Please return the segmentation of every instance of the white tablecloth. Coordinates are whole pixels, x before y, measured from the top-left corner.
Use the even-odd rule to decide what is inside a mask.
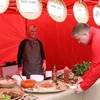
[[[41,93],[43,94],[36,93],[32,93],[34,96],[39,97],[37,100],[100,100],[100,78],[91,88],[81,93],[77,94],[74,89],[69,89],[63,92],[55,93],[49,93],[47,94],[43,93],[45,94]],[[16,90],[21,90],[21,88],[16,86],[13,88]],[[0,91],[1,92],[5,89],[1,88]]]
[[[70,89],[63,92],[57,93],[43,94],[33,94],[35,95],[40,98],[37,100],[100,100],[100,80],[98,80],[92,87],[85,91],[81,93],[77,94],[75,91],[75,90]]]

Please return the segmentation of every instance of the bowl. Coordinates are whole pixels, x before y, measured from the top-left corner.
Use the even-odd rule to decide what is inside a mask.
[[[22,80],[21,82],[21,86],[24,88],[33,88],[36,82],[35,80],[27,79],[26,80]]]
[[[19,85],[21,85],[21,81],[22,81],[21,77],[22,77],[24,79],[22,80],[26,80],[26,76],[23,76],[19,77],[21,76],[18,75],[13,75],[12,78],[14,78],[16,80],[16,84]]]
[[[30,79],[37,81],[35,82],[40,82],[44,80],[44,76],[42,75],[30,75]]]
[[[11,88],[15,86],[16,84],[16,80],[14,79],[2,78],[0,78],[0,88]]]

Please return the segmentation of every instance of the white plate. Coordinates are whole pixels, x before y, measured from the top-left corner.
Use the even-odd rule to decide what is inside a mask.
[[[21,89],[25,92],[34,93],[52,93],[65,91],[67,89],[57,89],[53,91],[48,91],[50,90],[46,91],[43,91],[40,89],[33,88],[29,89],[25,88],[27,89],[23,88]]]
[[[47,89],[49,90],[45,89],[47,90],[43,90],[37,87],[37,86],[33,88],[23,88],[22,86],[22,90],[25,92],[34,93],[50,93],[61,92],[67,90],[68,88],[65,83],[64,83],[60,81],[58,81],[57,89],[53,90]],[[47,80],[45,81],[49,81],[51,80]],[[39,83],[36,84],[39,85]]]

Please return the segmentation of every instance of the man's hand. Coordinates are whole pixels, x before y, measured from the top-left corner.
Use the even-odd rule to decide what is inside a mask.
[[[79,84],[84,81],[81,77],[78,77],[78,82],[77,80],[76,84]]]
[[[77,86],[76,91],[78,93],[80,93],[84,91],[80,86],[80,84],[77,84],[76,88]]]

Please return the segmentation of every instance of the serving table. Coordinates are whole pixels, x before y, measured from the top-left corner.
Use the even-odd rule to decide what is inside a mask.
[[[70,89],[70,88],[62,92],[59,92],[55,93],[57,92],[53,93],[31,93],[35,96],[39,98],[35,100],[100,100],[100,79],[98,79],[94,85],[92,87],[85,91],[81,93],[77,94],[75,91],[75,89]],[[21,90],[21,87],[19,86],[15,86],[13,89],[17,90]],[[4,91],[5,88],[0,88],[0,92]],[[25,94],[27,94],[26,92]]]

